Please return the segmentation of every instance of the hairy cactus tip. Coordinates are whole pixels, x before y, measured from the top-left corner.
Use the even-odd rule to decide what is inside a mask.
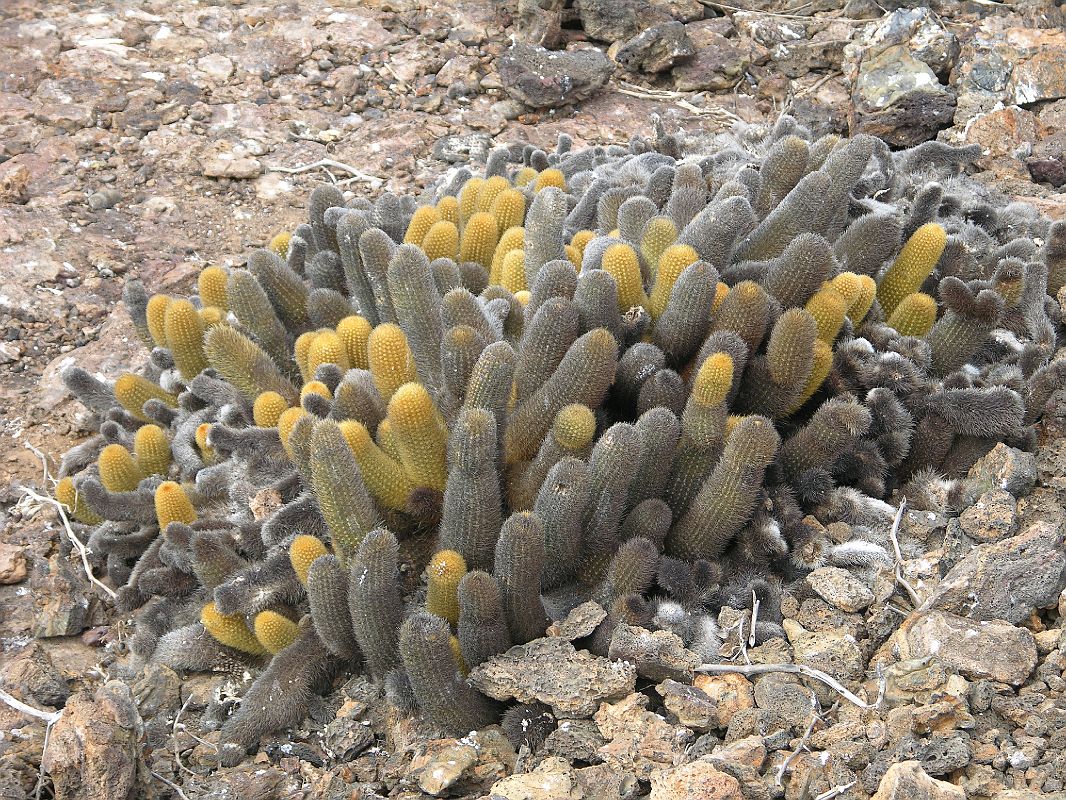
[[[137,656],[176,664],[239,663],[256,679],[222,733],[226,749],[245,749],[280,727],[299,723],[310,699],[337,675],[360,672],[417,705],[428,721],[459,734],[494,722],[543,729],[514,739],[539,742],[555,722],[546,706],[501,704],[477,692],[465,674],[510,648],[541,637],[550,623],[590,596],[607,612],[588,647],[605,655],[622,623],[671,631],[707,659],[722,641],[714,621],[723,606],[761,600],[758,636],[780,632],[782,595],[807,596],[803,581],[818,563],[870,564],[885,549],[864,539],[828,546],[812,533],[814,523],[844,522],[887,537],[886,510],[903,492],[960,477],[1000,441],[1031,448],[1046,401],[1066,380],[1066,367],[1052,359],[1061,313],[1054,295],[1066,280],[1066,227],[977,191],[955,170],[973,151],[920,147],[894,154],[871,137],[816,139],[787,116],[760,141],[750,130],[720,159],[697,141],[574,150],[567,136],[552,153],[530,145],[495,150],[482,177],[466,171],[420,198],[348,198],[332,185],[314,189],[307,222],[248,255],[247,268],[205,267],[190,296],[161,294],[132,280],[123,295],[140,337],[154,353],[147,367],[103,381],[73,369],[63,379],[99,421],[101,437],[77,453],[54,495],[92,543],[92,566],[136,615]]]

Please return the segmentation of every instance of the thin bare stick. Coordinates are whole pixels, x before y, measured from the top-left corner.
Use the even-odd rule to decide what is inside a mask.
[[[40,800],[42,790],[43,790],[45,778],[45,772],[43,766],[44,757],[49,744],[54,722],[48,722],[46,725],[44,738],[42,744],[41,758],[42,764],[38,771],[37,781],[36,782],[34,796],[35,800]]]
[[[331,168],[343,171],[351,176],[348,180],[356,180],[379,185],[384,183],[384,179],[364,172],[348,164],[331,159],[321,159],[312,163],[293,167],[267,166],[268,171],[290,174],[300,174],[318,169],[322,169],[330,174],[327,169]]]
[[[874,703],[867,703],[849,690],[833,677],[824,672],[804,665],[790,664],[750,664],[744,665],[722,664],[705,664],[696,668],[696,671],[714,674],[740,674],[746,677],[763,674],[778,673],[796,674],[819,681],[837,692],[845,699],[860,708],[868,710],[878,708],[883,700],[886,689],[886,681],[880,676],[878,698]]]
[[[0,688],[0,701],[20,712],[34,718],[44,721],[50,725],[58,721],[62,714],[62,711],[52,712],[41,710],[28,705],[14,697]]]
[[[179,786],[153,770],[150,774],[172,789],[184,800],[190,800]]]
[[[789,754],[781,765],[777,773],[775,782],[777,787],[783,787],[783,778],[791,763],[800,753],[807,749],[807,745],[814,728],[819,718],[817,711],[817,697],[813,691],[811,694],[811,720],[801,738],[799,743],[793,752]]]
[[[855,786],[858,781],[857,780],[850,783],[834,787],[827,791],[816,796],[813,800],[830,800],[842,794],[854,786]]]
[[[898,534],[902,518],[907,506],[906,497],[900,503],[889,533],[894,550],[895,557],[894,572],[895,578],[898,584],[903,587],[909,596],[915,608],[921,607],[921,601],[915,589],[902,575],[902,564],[903,558],[898,538]]]
[[[758,11],[729,5],[711,0],[698,0],[702,5],[719,10],[747,13],[766,17],[807,21],[829,21],[855,25],[869,24],[870,20],[854,20],[835,16],[821,17],[806,15]],[[988,3],[989,0],[982,0]]]
[[[756,643],[756,636],[755,632],[760,608],[760,601],[755,591],[752,589],[752,609],[750,631],[748,638],[748,647],[754,647]]]

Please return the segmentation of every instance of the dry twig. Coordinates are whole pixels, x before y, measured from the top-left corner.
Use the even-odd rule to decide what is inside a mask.
[[[886,691],[886,679],[879,675],[879,686],[878,697],[874,703],[867,703],[845,687],[836,679],[824,672],[801,664],[748,664],[744,665],[724,664],[704,664],[696,668],[696,671],[714,674],[738,674],[748,677],[762,674],[781,673],[800,675],[821,682],[837,692],[846,700],[859,708],[868,710],[878,708],[882,702]]]
[[[357,181],[367,182],[374,186],[384,184],[384,179],[364,172],[348,164],[331,159],[321,159],[315,162],[295,167],[284,167],[267,165],[267,170],[269,171],[287,174],[300,174],[318,169],[325,171],[335,183],[343,183]],[[351,177],[338,182],[328,170],[331,168],[345,172]]]
[[[898,538],[898,534],[903,514],[905,513],[907,502],[905,497],[900,503],[889,533],[895,554],[894,573],[897,583],[905,589],[916,609],[921,606],[921,601],[915,589],[902,575],[902,564],[903,558]]]
[[[819,718],[817,711],[818,704],[816,695],[812,691],[811,696],[811,720],[794,751],[790,753],[782,763],[777,773],[775,783],[777,787],[782,787],[784,776],[793,760],[802,752],[807,748],[807,744],[813,732],[813,730]]]

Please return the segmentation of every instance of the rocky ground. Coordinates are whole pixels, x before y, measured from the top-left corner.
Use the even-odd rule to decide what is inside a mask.
[[[908,511],[901,524],[899,578],[891,567],[865,581],[839,569],[812,574],[812,597],[784,613],[790,640],[745,650],[752,664],[800,663],[830,673],[862,698],[790,674],[694,676],[692,660],[665,634],[633,668],[577,654],[569,641],[580,638],[590,618],[573,620],[514,663],[476,677],[489,695],[545,702],[569,720],[548,735],[544,747],[518,750],[495,728],[447,741],[397,716],[365,681],[353,680],[315,707],[303,728],[275,739],[240,767],[219,770],[206,708],[239,691],[241,676],[180,677],[163,667],[124,684],[121,658],[129,621],[116,618],[60,539],[54,515],[22,488],[48,493],[41,453],[53,459],[84,435],[82,414],[56,376],[70,362],[111,378],[146,357],[118,303],[124,274],[135,273],[151,291],[182,290],[206,263],[239,264],[247,250],[304,219],[311,186],[330,179],[361,195],[387,189],[417,192],[454,165],[479,160],[494,144],[523,139],[546,146],[565,130],[580,144],[624,141],[634,133],[654,136],[654,114],[666,130],[702,135],[742,122],[762,125],[786,111],[819,131],[872,132],[901,147],[934,138],[982,144],[981,177],[1061,219],[1066,205],[1066,16],[1055,2],[942,2],[931,7],[857,0],[735,0],[734,7],[695,0],[551,0],[424,2],[405,0],[198,3],[192,0],[47,4],[7,0],[0,15],[0,367],[0,686],[39,710],[66,707],[51,733],[40,796],[222,798],[491,796],[504,798],[593,797],[847,798],[1022,797],[1066,791],[1066,649],[1062,530],[1066,466],[1060,402],[1036,458],[1000,449],[974,472],[975,505],[956,517]],[[37,782],[45,725],[0,704],[0,798],[31,796]],[[562,685],[537,685],[542,671],[568,676]]]

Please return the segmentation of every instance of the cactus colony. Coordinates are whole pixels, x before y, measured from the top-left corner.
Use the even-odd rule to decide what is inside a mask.
[[[343,672],[360,669],[418,703],[428,718],[457,733],[498,720],[503,710],[470,687],[465,672],[515,644],[543,635],[549,620],[592,597],[609,611],[587,646],[605,653],[617,622],[669,628],[708,660],[717,657],[713,618],[720,606],[762,600],[758,636],[780,635],[778,601],[812,569],[850,553],[814,522],[847,521],[864,554],[880,552],[891,517],[890,495],[935,477],[958,478],[998,441],[1032,448],[1035,422],[1065,371],[1053,358],[1061,317],[1053,294],[1065,280],[1066,227],[1002,199],[978,200],[959,170],[975,153],[932,143],[897,154],[871,137],[816,139],[787,116],[770,131],[747,130],[726,150],[678,157],[682,143],[673,138],[574,151],[565,136],[551,154],[529,145],[493,151],[482,178],[464,169],[420,201],[386,194],[373,203],[322,185],[311,194],[309,221],[250,255],[244,269],[205,268],[192,298],[149,295],[136,280],[125,286],[125,304],[152,357],[149,368],[106,385],[75,367],[64,378],[100,419],[99,434],[67,455],[56,494],[77,524],[92,526],[91,549],[127,612],[139,609],[134,656],[189,670],[237,660],[263,672],[223,730],[223,742],[238,755],[272,729],[300,721],[309,697]],[[252,513],[263,493],[274,498],[276,511]]]

